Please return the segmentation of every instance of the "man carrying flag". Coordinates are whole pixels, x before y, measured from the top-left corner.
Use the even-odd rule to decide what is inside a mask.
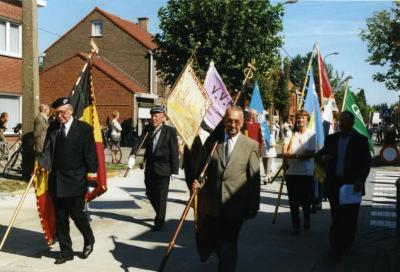
[[[87,189],[87,185],[88,179],[96,179],[96,173],[98,166],[95,144],[92,127],[86,123],[78,120],[73,117],[73,109],[70,103],[70,99],[66,97],[61,97],[52,103],[52,107],[56,116],[56,121],[51,124],[47,132],[44,148],[38,159],[40,167],[50,172],[48,185],[50,194],[54,204],[56,219],[56,233],[60,246],[61,251],[60,256],[56,259],[55,264],[61,264],[73,259],[72,243],[69,231],[69,217],[71,217],[75,224],[82,234],[84,238],[84,247],[82,253],[81,258],[87,258],[93,250],[94,238],[93,233],[87,218],[84,213],[85,196]]]

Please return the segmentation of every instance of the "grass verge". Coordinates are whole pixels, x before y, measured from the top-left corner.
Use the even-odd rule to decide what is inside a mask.
[[[0,193],[9,193],[21,191],[25,190],[27,185],[27,182],[20,181],[2,178],[0,178]]]

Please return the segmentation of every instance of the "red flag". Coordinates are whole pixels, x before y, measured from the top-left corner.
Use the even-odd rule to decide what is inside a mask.
[[[319,67],[321,79],[321,83],[322,93],[324,98],[329,98],[333,95],[332,90],[332,88],[330,84],[328,74],[325,67],[322,56],[323,55],[319,54]]]

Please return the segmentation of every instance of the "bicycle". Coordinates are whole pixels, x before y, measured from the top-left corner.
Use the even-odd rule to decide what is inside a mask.
[[[120,146],[113,144],[110,140],[109,133],[108,133],[110,128],[106,127],[102,128],[102,133],[103,141],[105,158],[106,162],[110,162],[110,160],[112,164],[118,164],[121,162],[122,156],[122,152]],[[115,155],[115,160],[112,159],[112,155],[113,151]]]
[[[15,165],[16,165],[17,161],[20,162],[22,161],[22,153],[21,134],[22,124],[18,124],[17,126],[13,128],[14,132],[18,134],[18,138],[16,142],[9,148],[8,152],[14,148],[15,146],[16,150],[11,156],[10,155],[4,167],[3,172],[3,176],[9,175],[11,170],[13,170]]]

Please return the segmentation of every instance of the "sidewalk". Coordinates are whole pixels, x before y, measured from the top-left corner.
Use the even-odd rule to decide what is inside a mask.
[[[59,251],[58,245],[48,248],[43,237],[37,214],[33,188],[26,200],[0,256],[0,272],[69,271],[156,271],[188,198],[188,192],[182,175],[171,181],[168,199],[167,221],[164,230],[152,233],[151,229],[154,213],[144,193],[143,174],[142,170],[134,170],[128,178],[118,177],[110,178],[108,182],[108,192],[90,204],[89,213],[96,240],[94,251],[86,261],[76,256],[74,260],[62,265],[54,265],[53,262]],[[285,187],[276,224],[271,224],[279,183],[262,185],[261,210],[255,219],[245,223],[241,232],[239,244],[239,257],[237,271],[380,271],[395,271],[395,241],[394,231],[368,225],[370,218],[369,195],[365,197],[360,216],[358,236],[353,252],[339,265],[333,266],[328,260],[328,231],[330,223],[329,203],[323,202],[323,210],[312,216],[311,230],[294,237],[290,232],[290,218]],[[200,263],[195,247],[193,223],[193,213],[189,211],[189,216],[178,239],[165,271],[216,271],[217,257],[212,257],[204,264]],[[2,196],[0,198],[0,233],[2,237],[20,197]],[[82,237],[71,221],[71,231],[75,253],[79,254],[83,246]],[[374,179],[374,170],[370,175],[370,180]]]

